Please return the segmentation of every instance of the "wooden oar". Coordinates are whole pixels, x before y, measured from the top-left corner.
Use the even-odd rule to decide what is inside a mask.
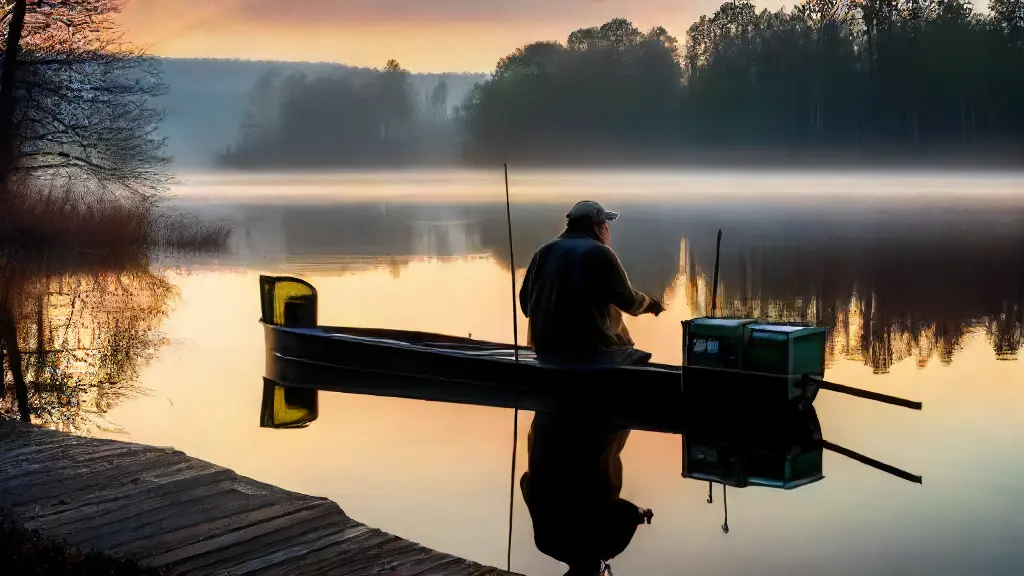
[[[923,480],[922,476],[916,475],[887,464],[825,440],[821,441],[823,448],[842,455],[856,461],[892,475],[907,481],[919,484],[923,484]]]
[[[805,387],[811,382],[815,383],[819,388],[853,396],[916,410],[923,410],[923,403],[902,398],[829,382],[812,375],[805,375],[804,380],[801,384]]]

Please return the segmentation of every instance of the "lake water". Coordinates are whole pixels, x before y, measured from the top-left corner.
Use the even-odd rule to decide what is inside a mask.
[[[720,311],[818,323],[830,327],[828,380],[924,401],[921,413],[822,391],[815,403],[825,439],[923,476],[916,485],[826,451],[823,481],[790,492],[757,487],[728,491],[729,534],[722,533],[722,506],[706,504],[707,483],[681,478],[680,436],[634,431],[624,450],[624,497],[655,512],[653,525],[640,527],[629,548],[612,562],[616,574],[1020,574],[1024,569],[1024,363],[1020,359],[1024,294],[1024,176],[1011,174],[598,172],[514,172],[511,183],[515,262],[520,275],[535,248],[558,233],[567,210],[577,199],[593,198],[622,213],[611,240],[637,288],[664,299],[666,314],[626,319],[636,343],[662,362],[680,362],[680,320],[707,314],[716,231],[723,229]],[[265,357],[256,280],[263,273],[299,276],[317,286],[321,324],[415,329],[499,341],[513,340],[503,176],[500,172],[378,172],[340,175],[185,175],[175,203],[232,221],[236,228],[230,255],[161,261],[152,268],[52,277],[40,302],[49,335],[78,350],[71,367],[123,383],[78,394],[53,420],[87,433],[177,448],[270,484],[335,500],[355,519],[443,551],[504,568],[513,416],[510,410],[321,392],[319,419],[306,429],[270,430],[258,427]],[[530,517],[516,488],[511,570],[532,575],[561,575],[565,567],[536,551]],[[524,470],[530,413],[519,414],[517,477]],[[35,303],[21,312],[30,324]]]

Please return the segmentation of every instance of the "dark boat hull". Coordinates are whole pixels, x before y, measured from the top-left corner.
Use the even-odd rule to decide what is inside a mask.
[[[607,409],[619,414],[643,414],[647,421],[664,421],[667,426],[680,419],[693,420],[701,417],[758,420],[801,409],[803,405],[782,399],[789,380],[780,376],[716,369],[659,365],[561,369],[538,364],[526,348],[521,350],[521,362],[514,362],[509,345],[434,334],[387,330],[323,327],[300,329],[264,325],[266,345],[266,378],[286,386],[311,387],[324,390],[520,408],[530,410]]]

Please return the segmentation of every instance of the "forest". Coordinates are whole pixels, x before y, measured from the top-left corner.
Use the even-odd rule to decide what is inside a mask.
[[[416,98],[410,73],[394,60],[390,60],[382,70],[313,75],[302,72],[283,73],[273,70],[261,77],[253,88],[243,119],[238,142],[221,155],[220,164],[231,167],[273,166],[308,167],[343,165],[433,163],[450,160],[458,155],[459,137],[457,123],[450,121],[449,86],[443,75],[421,100]]]
[[[365,77],[263,79],[255,88],[238,144],[224,155],[225,164],[245,165],[288,164],[337,165],[372,163],[492,162],[513,161],[535,163],[628,161],[683,161],[698,153],[721,152],[739,158],[772,152],[855,154],[862,158],[916,158],[948,154],[976,159],[1019,160],[1024,142],[1024,0],[992,0],[984,13],[962,0],[810,0],[786,10],[758,10],[750,2],[728,2],[691,25],[682,42],[661,26],[643,32],[624,18],[572,32],[564,42],[530,43],[499,60],[492,74],[458,103],[447,102],[444,82],[421,98],[408,88],[407,74],[396,63]]]

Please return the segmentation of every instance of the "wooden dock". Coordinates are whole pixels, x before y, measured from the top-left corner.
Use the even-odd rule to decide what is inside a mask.
[[[313,574],[423,576],[496,576],[510,573],[444,554],[356,522],[331,500],[290,492],[243,477],[228,469],[199,460],[174,449],[79,437],[0,420],[0,507],[13,514],[25,527],[84,551],[100,552],[131,560],[169,574],[274,575],[300,576]]]

